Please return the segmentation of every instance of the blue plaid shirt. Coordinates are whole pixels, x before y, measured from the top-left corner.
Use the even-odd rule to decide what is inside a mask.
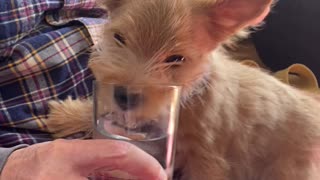
[[[92,89],[91,85],[93,78],[92,74],[87,66],[90,49],[99,39],[98,35],[105,20],[105,12],[95,7],[95,0],[2,0],[0,4],[0,147],[10,147],[21,144],[33,144],[51,140],[51,136],[47,131],[46,124],[46,120],[48,112],[48,100],[57,99],[64,99],[68,96],[76,97],[87,97],[91,95]]]

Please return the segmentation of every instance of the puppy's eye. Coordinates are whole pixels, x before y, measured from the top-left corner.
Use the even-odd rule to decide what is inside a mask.
[[[114,36],[114,38],[119,45],[126,45],[125,38],[121,35],[117,33],[115,33]]]
[[[185,61],[185,57],[184,57],[180,55],[171,55],[173,56],[169,56],[165,61],[167,63],[181,63]]]

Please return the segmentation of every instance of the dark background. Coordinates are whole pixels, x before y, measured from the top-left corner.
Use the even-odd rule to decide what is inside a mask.
[[[253,35],[253,40],[259,55],[266,66],[268,66],[271,70],[276,71],[287,68],[289,66],[295,63],[302,63],[309,67],[320,81],[320,0],[279,0],[272,12],[267,18],[265,27]]]

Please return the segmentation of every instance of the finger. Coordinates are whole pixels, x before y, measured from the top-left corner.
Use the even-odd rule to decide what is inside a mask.
[[[80,174],[81,172],[83,176],[87,176],[95,170],[97,169],[106,168],[112,170],[120,170],[124,171],[141,179],[152,180],[162,180],[166,178],[166,175],[161,165],[151,156],[142,150],[131,144],[126,142],[121,141],[103,140],[89,140],[85,141],[70,141],[71,148],[73,152],[71,152],[73,155],[71,159]]]

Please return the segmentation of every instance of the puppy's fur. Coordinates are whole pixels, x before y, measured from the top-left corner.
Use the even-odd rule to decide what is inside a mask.
[[[103,41],[100,45],[101,50],[93,54],[90,63],[90,67],[98,81],[130,84],[137,83],[182,84],[181,111],[178,135],[176,167],[183,170],[183,180],[314,180],[318,179],[312,159],[312,150],[320,139],[320,106],[313,95],[297,90],[282,83],[266,73],[253,68],[247,67],[229,59],[221,46],[245,28],[260,21],[268,12],[272,3],[271,0],[103,0],[103,4],[108,8],[111,21],[105,28]],[[48,120],[48,129],[58,137],[62,137],[78,132],[92,130],[92,102],[88,101],[68,99],[62,103],[54,102],[50,103],[51,112]],[[186,57],[183,62],[166,62],[167,57],[172,55],[180,55]],[[122,36],[121,42],[114,40],[115,33]],[[158,97],[157,93],[153,93],[154,98]]]

